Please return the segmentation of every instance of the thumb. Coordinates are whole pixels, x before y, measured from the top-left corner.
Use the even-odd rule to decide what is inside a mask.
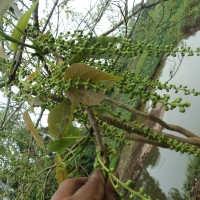
[[[74,197],[83,197],[83,195],[85,199],[92,199],[99,200],[103,200],[104,196],[104,193],[105,181],[101,170],[96,170],[96,171],[92,173],[92,174],[86,183],[86,184],[81,187],[74,195]]]

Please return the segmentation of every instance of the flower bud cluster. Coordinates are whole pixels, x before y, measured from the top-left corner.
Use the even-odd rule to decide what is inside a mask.
[[[139,99],[144,103],[145,103],[150,100],[152,103],[152,108],[154,108],[158,102],[162,103],[163,104],[166,111],[179,107],[179,111],[183,113],[187,107],[190,107],[190,102],[182,102],[182,98],[180,97],[170,101],[170,96],[171,95],[167,94],[160,95],[158,90],[166,90],[166,92],[169,92],[169,90],[174,90],[175,93],[180,92],[178,91],[184,92],[185,95],[192,95],[196,96],[200,95],[200,92],[198,92],[194,89],[191,90],[186,87],[188,86],[181,86],[183,85],[177,86],[166,83],[162,84],[157,80],[153,81],[148,79],[141,76],[137,76],[132,72],[127,72],[127,71],[120,74],[122,78],[120,82],[116,84],[116,87],[119,88],[119,93],[122,93],[128,95],[130,99]]]
[[[156,131],[154,131],[152,132],[149,127],[142,125],[140,127],[143,132],[147,135],[147,139],[153,139],[157,141],[161,144],[162,143],[166,143],[168,144],[170,149],[178,152],[183,153],[193,154],[195,156],[199,156],[200,154],[200,149],[193,145],[190,145],[171,138],[169,140],[164,133],[159,133]]]

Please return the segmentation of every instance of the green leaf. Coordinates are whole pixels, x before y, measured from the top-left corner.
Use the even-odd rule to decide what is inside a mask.
[[[42,42],[46,39],[50,37],[51,35],[50,31],[47,31],[47,32],[38,36],[35,40],[41,42]]]
[[[12,4],[14,0],[1,0],[0,5],[0,22],[3,17],[5,13],[6,13],[10,6]]]
[[[13,39],[19,41],[20,41],[21,37],[24,33],[25,29],[32,14],[33,13],[38,2],[39,1],[35,1],[31,7],[19,20],[15,28],[14,29],[12,36]],[[17,43],[11,42],[11,49],[15,51],[17,50],[19,45]]]
[[[83,89],[79,89],[77,90],[70,90],[66,92],[67,97],[71,99],[70,100],[74,103],[79,102],[85,105],[87,105],[91,106],[100,104],[103,100],[104,100],[105,96],[103,92],[103,91],[100,90],[96,92],[92,89],[87,89],[89,90]]]
[[[80,129],[76,127],[71,124],[70,123],[69,128],[65,129],[63,133],[63,136],[67,137],[65,136],[70,137],[80,137]]]
[[[79,140],[83,137],[64,137],[66,138],[59,139],[49,143],[47,146],[47,149],[51,152],[56,152],[61,154],[62,153],[70,146],[73,144],[74,144],[78,141],[76,140]]]
[[[50,112],[48,116],[48,124],[49,130],[51,134],[54,138],[58,138],[63,132],[66,125],[67,125],[68,119],[70,113],[70,109],[71,103],[69,100],[65,100],[65,101],[55,106]]]
[[[63,164],[61,156],[58,154],[57,153],[55,157],[56,171],[56,179],[59,185],[65,180],[67,179],[68,175],[68,173],[64,165]]]
[[[120,78],[108,73],[102,71],[83,63],[75,63],[70,66],[70,67],[66,69],[65,73],[64,78],[66,81],[70,80],[75,81],[80,78],[83,81],[88,81],[88,79],[93,83],[97,84],[99,83],[105,85],[106,87],[110,87],[115,82],[119,80],[120,80]],[[83,104],[92,106],[93,105],[97,105],[101,103],[104,99],[104,94],[102,90],[95,91],[91,88],[87,89],[81,88],[82,89],[73,90],[69,90],[65,93],[70,99],[72,102],[77,103],[75,102],[80,102]]]
[[[120,78],[106,72],[104,72],[88,65],[83,63],[75,63],[70,66],[70,67],[66,69],[64,77],[65,80],[70,80],[68,79],[74,80],[78,80],[76,79],[81,78],[81,80],[86,81],[89,79],[94,83],[100,83],[105,85],[106,86],[112,86],[113,83],[120,80]]]
[[[79,140],[83,138],[81,137],[79,128],[76,127],[71,124],[70,128],[67,131],[66,129],[63,135],[66,137],[61,138],[49,143],[47,146],[48,150],[52,152],[62,153],[71,145],[75,143]]]
[[[95,115],[102,116],[112,116],[112,117],[116,115],[114,114],[112,109],[110,107],[106,107],[100,106],[96,108],[93,108]]]
[[[30,95],[29,94],[27,101],[31,108],[33,108],[35,106],[40,106],[44,103],[37,97],[34,97]]]
[[[31,132],[33,136],[36,141],[37,144],[42,145],[43,145],[43,142],[34,125],[27,111],[26,110],[23,114],[23,116],[27,129]]]

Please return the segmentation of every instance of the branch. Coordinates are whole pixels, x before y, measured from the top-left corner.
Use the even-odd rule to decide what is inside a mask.
[[[51,171],[55,168],[56,168],[57,165],[55,164],[51,166],[44,169],[38,173],[35,177],[41,177],[39,176],[45,172],[43,171],[50,170],[48,171],[52,170]],[[28,185],[27,190],[28,191],[29,191],[33,183],[33,181],[30,181],[30,185]]]
[[[130,38],[131,37],[134,30],[139,20],[140,16],[142,12],[142,10],[140,10],[138,14],[137,18],[134,24],[131,29],[129,34],[127,36],[127,30],[125,36],[125,37]],[[114,63],[116,63],[119,59],[121,57],[121,53],[119,53],[119,54],[115,60]],[[127,29],[128,22],[127,15],[125,20],[126,26]],[[142,2],[143,4],[143,1]]]
[[[98,127],[98,123],[96,118],[94,114],[92,109],[91,108],[87,108],[87,111],[89,119],[91,126],[93,129],[96,140],[97,146],[97,151],[99,152],[103,159],[105,164],[109,166],[109,162],[108,157],[105,146],[104,145],[102,139],[102,135],[101,137],[100,131]]]
[[[94,23],[92,27],[91,26],[91,31],[95,31],[94,30],[98,22],[100,21],[104,14],[106,10],[106,9],[109,5],[111,1],[112,0],[107,0],[105,4],[102,8],[102,11],[101,9],[99,14],[94,21]]]
[[[137,128],[132,126],[129,124],[121,122],[121,120],[110,118],[112,117],[105,116],[101,117],[99,117],[100,120],[105,122],[116,127],[125,131],[129,133],[127,134],[125,134],[124,137],[126,139],[133,140],[145,143],[147,143],[161,147],[165,148],[169,148],[169,145],[164,141],[161,143],[153,139],[148,139],[144,133],[144,132]]]
[[[47,182],[49,178],[51,171],[52,173],[53,168],[50,168],[46,175],[45,181],[44,184],[44,189],[42,195],[42,199],[45,200],[46,198],[46,188]]]
[[[125,4],[124,13],[120,5],[118,5],[120,4],[116,5],[120,10],[120,12],[124,20],[125,26],[125,37],[127,37],[128,25],[128,10],[127,1],[123,4]]]
[[[10,105],[10,103],[11,97],[9,96],[7,100],[7,103],[4,115],[0,126],[0,129],[4,129],[3,128],[6,118]],[[11,90],[11,86],[9,86],[9,92]]]
[[[153,3],[149,5],[148,4],[147,6],[148,2],[145,4],[141,4],[141,6],[134,12],[128,16],[127,17],[127,18],[122,20],[112,28],[102,34],[101,36],[105,36],[113,32],[114,31],[120,26],[131,18],[135,15],[139,13],[141,10],[150,8],[157,5],[158,4],[162,2],[160,1]],[[162,0],[165,1],[169,1],[167,0]]]
[[[161,119],[157,117],[156,116],[151,114],[147,114],[132,108],[133,109],[131,109],[125,105],[123,104],[121,104],[113,100],[106,97],[105,99],[106,101],[111,103],[116,106],[122,108],[127,111],[132,113],[133,114],[137,115],[149,120],[156,122],[162,126],[163,127],[169,130],[178,132],[182,134],[187,137],[199,137],[196,135],[192,132],[180,126],[176,125],[169,124],[165,122]]]
[[[108,116],[98,116],[98,118],[102,121],[107,122],[109,124],[114,126],[127,132],[130,133],[134,132],[140,135],[145,136],[144,132],[139,128],[135,126],[131,125],[127,123],[122,122],[120,119],[112,118]]]
[[[10,84],[13,80],[14,82],[14,80],[16,76],[17,71],[20,66],[22,58],[22,57],[24,46],[20,46],[18,52],[16,56],[16,59],[14,59],[13,66],[14,66],[14,70],[13,71],[9,77],[7,84]],[[25,41],[25,36],[23,36],[22,39],[22,43],[26,42]]]
[[[178,53],[179,62],[178,66],[175,72],[171,71],[170,70],[170,74],[171,78],[170,76],[169,80],[167,80],[167,82],[171,81],[173,78],[177,73],[180,68],[181,64],[182,64],[183,60],[184,57],[182,55],[181,60]],[[176,64],[175,63],[175,65],[176,65]]]
[[[43,32],[45,31],[48,24],[52,16],[56,6],[57,6],[59,0],[55,0],[57,1],[55,2],[53,7],[51,11],[45,24],[41,32],[41,33],[45,33]]]
[[[77,31],[81,25],[85,20],[90,13],[91,15],[92,10],[96,7],[96,2],[92,8],[89,9],[91,10],[88,10],[86,14],[82,20],[81,21],[76,28]]]
[[[134,25],[132,27],[128,36],[129,39],[131,37],[134,30],[140,18],[142,11],[143,10],[141,10],[138,15],[136,20],[135,21]]]
[[[38,2],[34,11],[33,15],[33,19],[34,23],[33,25],[38,31],[39,29],[39,22],[38,17],[39,19],[38,15],[39,1]]]
[[[138,135],[139,134],[132,133],[130,134],[125,134],[124,137],[125,139],[141,142],[146,143],[160,147],[165,148],[169,148],[169,145],[166,143],[159,143],[155,140],[151,139],[147,139],[146,137]]]
[[[140,142],[147,143],[152,145],[156,145],[156,146],[164,148],[168,148],[170,147],[168,143],[167,145],[167,140],[171,139],[176,140],[179,142],[180,142],[190,145],[194,145],[198,147],[200,147],[200,140],[195,138],[182,138],[166,133],[161,133],[165,135],[166,139],[166,141],[159,142],[153,139],[149,139],[143,136],[139,135],[135,133],[131,133],[129,134],[125,134],[124,137],[125,139],[132,140]]]
[[[11,113],[11,114],[1,127],[0,131],[1,130],[5,127],[5,125],[15,114],[15,113],[19,111],[24,102],[23,102],[16,108],[17,109],[12,112],[14,113]]]
[[[190,145],[194,145],[200,147],[200,140],[197,136],[192,138],[183,138],[166,133],[161,132],[163,133],[156,132],[156,134],[163,135],[165,136],[165,139],[163,141],[159,142],[157,140],[153,139],[148,139],[146,134],[141,129],[136,126],[134,127],[131,125],[127,123],[123,123],[122,121],[118,119],[114,119],[108,116],[99,116],[99,118],[100,120],[105,122],[116,127],[125,131],[129,133],[125,135],[125,138],[128,139],[139,141],[146,143],[153,144],[160,147],[169,148],[169,146],[166,142],[170,139],[176,140],[179,142],[181,142]]]
[[[46,109],[41,108],[41,111],[38,119],[35,126],[37,128],[39,124],[39,122],[40,122],[42,117],[45,110]]]
[[[55,37],[56,39],[59,32],[59,28],[60,18],[60,12],[59,7],[58,5],[57,18],[56,29],[55,33]]]

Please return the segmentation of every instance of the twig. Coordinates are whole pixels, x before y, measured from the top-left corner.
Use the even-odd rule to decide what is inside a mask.
[[[87,108],[87,111],[89,119],[91,126],[93,129],[96,140],[97,146],[97,150],[100,154],[101,155],[103,160],[104,160],[105,164],[109,166],[109,162],[108,157],[106,150],[106,149],[102,140],[102,136],[101,135],[98,127],[98,123],[96,118],[94,114],[92,109],[91,108]]]
[[[10,98],[10,95],[7,99],[7,103],[4,115],[0,126],[0,129],[4,129],[3,128],[6,118],[10,105],[11,96]],[[11,86],[9,86],[9,92],[11,90]]]
[[[44,169],[38,173],[35,177],[39,178],[40,175],[44,173],[44,171],[49,170],[50,171],[51,169],[51,171],[58,165],[55,164],[51,166]],[[27,187],[27,191],[29,191],[33,184],[33,181],[31,182],[30,183]],[[24,198],[19,198],[22,199]]]
[[[20,2],[26,9],[30,9],[29,8],[23,1],[24,0],[20,0]]]
[[[118,119],[114,119],[108,116],[99,116],[99,118],[100,120],[116,127],[127,132],[124,137],[127,139],[139,141],[146,143],[152,144],[156,144],[158,146],[165,148],[169,148],[169,144],[167,144],[167,141],[170,139],[176,140],[180,142],[192,145],[196,145],[196,146],[200,147],[200,141],[199,137],[195,136],[197,137],[184,138],[180,137],[167,133],[161,132],[163,133],[157,132],[155,134],[164,135],[165,138],[166,139],[160,142],[159,142],[155,139],[149,139],[145,133],[139,128],[135,126],[134,128],[131,124],[125,123]]]
[[[164,141],[161,143],[153,139],[148,139],[146,135],[145,135],[143,131],[142,131],[136,127],[134,127],[127,123],[123,123],[122,121],[118,119],[114,119],[108,116],[103,116],[99,117],[100,120],[116,127],[127,132],[129,134],[125,134],[124,137],[125,139],[137,141],[145,143],[147,143],[161,147],[165,148],[169,148],[169,145]]]
[[[179,64],[175,72],[173,73],[172,71],[172,74],[170,70],[170,76],[171,76],[169,80],[166,81],[168,82],[175,76],[179,69],[183,61],[183,57],[181,57],[181,60],[179,57]]]
[[[37,175],[37,177],[42,174],[45,173],[43,172],[51,169],[54,170],[52,169],[56,168],[57,165],[55,164],[51,165],[53,166],[46,167],[46,168],[41,170]]]
[[[6,123],[15,115],[15,113],[19,111],[24,102],[23,102],[16,108],[17,109],[12,112],[14,113],[11,113],[11,114],[7,119],[2,125],[1,129],[3,129],[4,128]]]
[[[60,0],[56,0],[56,2],[55,2],[51,11],[45,24],[41,32],[41,33],[45,33],[43,32],[45,31],[48,24],[50,20],[57,5],[59,1]]]
[[[8,84],[10,84],[13,80],[14,82],[14,80],[16,76],[17,71],[20,66],[22,58],[22,57],[24,46],[22,46],[24,45],[20,46],[18,53],[16,54],[16,58],[15,58],[13,63],[14,69],[10,76],[9,75],[9,79],[7,83]],[[22,43],[24,43],[26,38],[24,35],[22,38]]]
[[[141,9],[138,15],[136,20],[135,21],[135,22],[130,31],[128,37],[129,39],[131,37],[134,30],[140,18],[142,11]]]
[[[60,9],[59,11],[60,7],[58,5],[58,10],[57,19],[56,28],[55,35],[56,39],[59,31],[60,15]]]
[[[97,2],[93,5],[92,9],[91,7],[89,11],[88,9],[88,11],[84,17],[78,25],[76,29],[77,31],[81,25],[86,19],[89,14],[91,14],[92,10],[96,7],[98,6],[96,6]]]
[[[126,22],[127,20],[126,25],[126,32],[125,36],[128,38],[130,38],[131,37],[134,30],[138,21],[139,21],[141,13],[142,13],[142,8],[139,12],[139,13],[135,22],[131,29],[130,33],[129,33],[127,37],[127,30],[128,30],[127,26],[128,20],[128,16],[126,16]],[[119,53],[116,58],[114,62],[114,64],[118,61],[121,56],[121,53]]]
[[[116,5],[120,10],[122,16],[124,20],[125,26],[125,38],[127,36],[128,26],[128,16],[126,12],[126,2],[125,5],[125,14],[123,11],[120,5],[118,5],[120,4]],[[114,5],[115,5],[115,4],[114,3]]]
[[[106,9],[109,5],[111,1],[112,0],[107,0],[105,4],[102,8],[102,10],[100,10],[100,12],[94,21],[94,23],[92,27],[91,26],[91,31],[94,31],[94,29],[99,21],[100,21],[104,14],[106,10]]]
[[[42,199],[45,200],[46,198],[46,185],[51,172],[52,172],[53,168],[51,168],[51,170],[50,168],[48,172],[47,172],[44,184],[44,190],[42,195]]]
[[[33,26],[38,30],[39,30],[39,25],[38,14],[39,4],[39,0],[34,11],[33,16],[34,22]]]
[[[182,134],[187,137],[198,137],[197,135],[188,130],[183,128],[183,127],[176,125],[169,124],[165,122],[161,119],[151,114],[147,114],[132,108],[130,108],[123,104],[121,104],[113,100],[106,97],[105,99],[106,101],[111,103],[116,106],[124,109],[127,110],[127,111],[142,117],[149,120],[154,121],[161,125],[163,127],[169,130],[178,132]]]
[[[39,124],[39,122],[40,122],[42,117],[45,110],[46,109],[41,108],[43,109],[41,111],[38,119],[35,126],[37,128]]]
[[[164,148],[169,148],[169,145],[166,143],[160,143],[155,140],[151,139],[147,139],[146,137],[133,133],[129,134],[125,134],[124,137],[126,139],[140,142],[147,143],[153,145],[154,145]]]
[[[138,13],[143,9],[145,9],[155,6],[160,3],[162,2],[158,1],[149,5],[143,4],[145,5],[141,4],[141,5],[138,9],[127,17],[127,21],[128,20]],[[124,19],[122,20],[112,28],[102,34],[101,36],[105,36],[113,32],[114,31],[120,26],[124,23],[125,23],[125,20]],[[163,0],[166,1],[168,0]]]

